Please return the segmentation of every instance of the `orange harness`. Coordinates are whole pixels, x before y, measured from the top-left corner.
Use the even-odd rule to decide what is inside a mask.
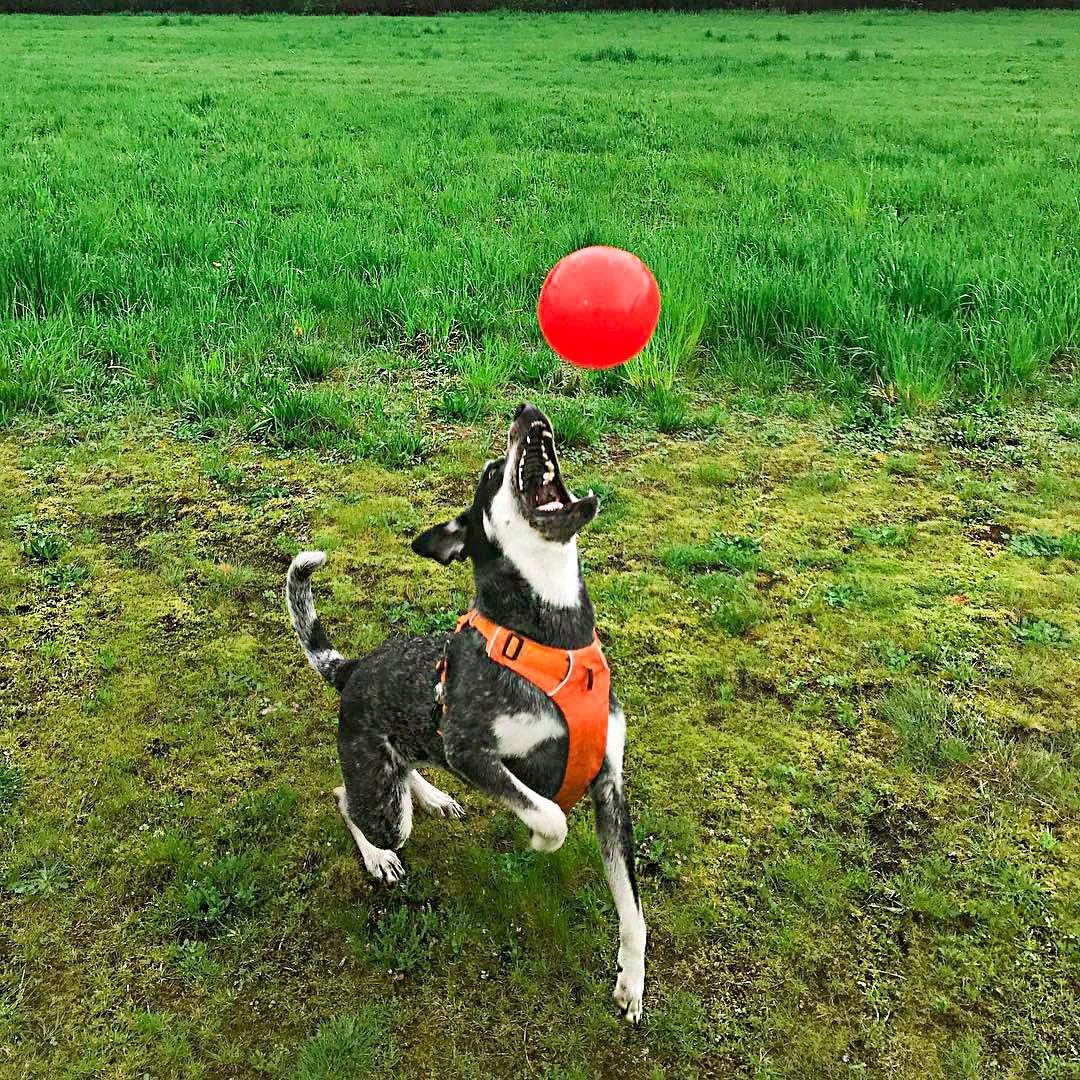
[[[455,633],[468,626],[480,633],[487,642],[487,657],[526,679],[552,700],[563,716],[569,730],[569,747],[564,779],[553,800],[567,813],[579,800],[599,773],[605,753],[609,710],[610,671],[597,636],[589,646],[573,650],[545,646],[496,624],[474,609],[459,618]],[[445,713],[446,656],[438,664],[442,708]]]

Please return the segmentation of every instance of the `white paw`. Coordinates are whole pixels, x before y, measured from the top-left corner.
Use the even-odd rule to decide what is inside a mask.
[[[613,994],[614,998],[627,1022],[635,1025],[639,1024],[642,1016],[643,1008],[642,1002],[644,985],[644,971],[631,972],[628,968],[620,971]]]
[[[562,845],[565,839],[565,832],[562,835],[550,836],[535,832],[532,832],[530,836],[530,847],[534,850],[547,853],[553,852],[559,849]]]
[[[395,852],[388,849],[380,849],[370,843],[349,816],[348,811],[346,790],[344,786],[334,788],[334,795],[340,812],[356,844],[367,871],[377,880],[392,884],[401,880],[405,875],[405,870]]]
[[[530,845],[534,851],[551,852],[559,849],[566,839],[568,827],[566,817],[561,808],[553,801],[544,799],[541,805],[525,816],[525,822],[530,830]]]
[[[426,813],[432,816],[459,820],[465,817],[465,812],[462,806],[451,796],[437,789],[433,789],[422,798],[417,797],[417,801],[421,809]]]
[[[378,880],[391,884],[398,882],[405,876],[405,871],[396,853],[387,849],[379,849],[373,847],[363,853],[363,861],[369,873]]]

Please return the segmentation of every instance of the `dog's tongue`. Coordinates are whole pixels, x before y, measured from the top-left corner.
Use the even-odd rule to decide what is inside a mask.
[[[537,506],[537,511],[546,512],[561,510],[563,507],[563,503],[556,499]]]

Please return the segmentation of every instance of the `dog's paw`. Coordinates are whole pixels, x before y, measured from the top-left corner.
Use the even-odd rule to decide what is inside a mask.
[[[552,852],[558,850],[566,839],[568,828],[565,814],[557,804],[550,800],[544,799],[539,806],[529,812],[524,819],[530,831],[530,845],[533,850],[544,852]]]
[[[553,852],[559,849],[565,841],[565,831],[560,835],[550,836],[536,832],[532,832],[530,836],[530,847],[534,850],[547,853]]]
[[[405,875],[404,867],[395,852],[387,849],[372,848],[368,851],[363,853],[363,860],[366,868],[373,877],[388,884],[393,884],[403,879]]]
[[[446,796],[446,800],[441,806],[439,810],[430,812],[441,814],[442,817],[457,820],[462,820],[465,816],[465,810],[456,800],[449,796]]]
[[[424,797],[417,797],[417,803],[422,811],[432,816],[458,820],[464,818],[465,812],[463,808],[454,798],[438,789],[432,788],[429,792],[425,792]]]
[[[418,772],[418,771],[412,770],[409,775],[410,790],[417,806],[424,812],[432,816],[453,819],[462,819],[465,815],[465,811],[455,799],[430,783]]]
[[[644,974],[635,975],[627,970],[622,970],[619,974],[615,988],[613,992],[613,997],[626,1021],[636,1026],[640,1023],[643,1011],[643,1004]]]

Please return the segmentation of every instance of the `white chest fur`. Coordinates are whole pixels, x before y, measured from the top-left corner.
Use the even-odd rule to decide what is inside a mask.
[[[579,604],[581,588],[576,536],[566,543],[555,543],[547,540],[531,527],[525,519],[509,486],[510,480],[505,480],[494,497],[485,516],[485,527],[489,537],[497,542],[505,555],[514,565],[533,591],[546,603],[560,607],[574,607]]]
[[[497,752],[501,758],[508,757],[525,757],[535,748],[543,743],[561,736],[565,734],[565,727],[559,718],[553,713],[538,714],[525,712],[499,715],[494,722]]]

